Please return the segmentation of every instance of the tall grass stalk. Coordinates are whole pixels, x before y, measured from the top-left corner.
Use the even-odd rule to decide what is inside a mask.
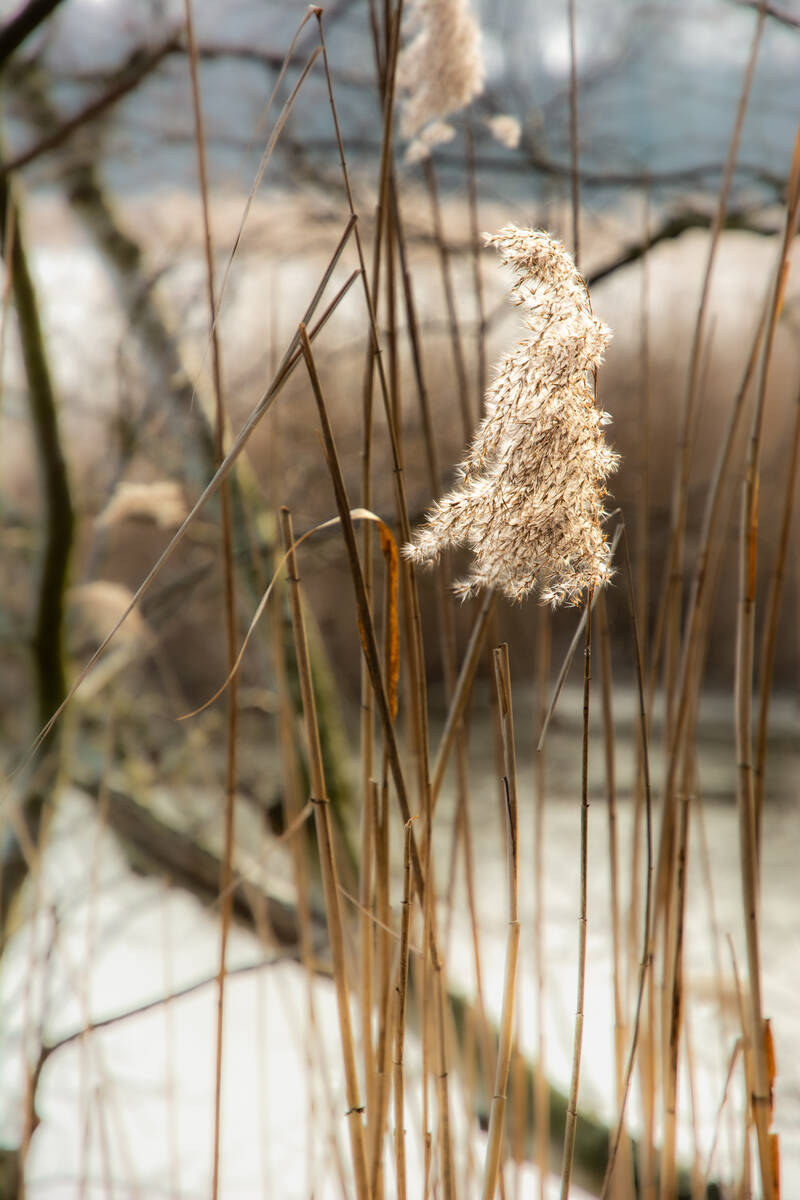
[[[591,671],[592,593],[590,589],[586,604],[583,706],[583,735],[581,785],[579,913],[579,936],[577,968],[577,989],[571,1077],[565,1127],[560,1196],[562,1200],[568,1200],[572,1175],[578,1115],[578,1101],[582,1052],[585,997],[586,946],[588,919],[588,821],[589,799],[588,794],[589,726]]]
[[[770,578],[759,660],[759,706],[754,771],[754,800],[757,852],[760,858],[761,837],[765,784],[769,714],[778,637],[780,610],[786,573],[797,476],[800,463],[800,392],[794,400],[795,413],[790,445],[790,457],[784,490],[784,501],[773,567]]]
[[[443,564],[444,569],[436,575],[436,596],[440,646],[447,704],[452,706],[454,721],[448,721],[430,784],[431,818],[435,808],[450,745],[454,743],[457,817],[453,829],[448,895],[453,896],[459,843],[463,843],[464,870],[472,938],[481,1053],[485,1073],[491,1072],[490,1036],[485,1009],[471,831],[469,777],[467,757],[468,736],[465,712],[469,699],[474,671],[485,633],[479,616],[475,637],[469,644],[475,651],[474,659],[468,654],[461,672],[457,679],[457,649],[452,601],[449,595],[450,577],[448,564]],[[437,446],[431,419],[421,351],[421,340],[406,253],[405,239],[394,177],[392,183],[392,224],[400,268],[409,338],[424,438],[428,479],[432,495],[438,490],[440,480]],[[445,947],[450,939],[445,936]]]
[[[507,835],[508,928],[502,1008],[493,1097],[491,1103],[488,1141],[482,1193],[483,1200],[493,1200],[497,1187],[501,1153],[505,1129],[508,1079],[514,1038],[514,1023],[520,938],[519,903],[519,851],[516,759],[508,646],[504,644],[493,651],[495,678],[503,734],[505,812]]]
[[[405,825],[409,823],[411,815],[393,722],[393,716],[382,676],[372,618],[357,550],[348,500],[319,377],[305,329],[301,328],[301,338],[322,428],[328,466],[330,470],[356,594],[362,645],[382,723],[387,755]],[[421,856],[411,829],[411,852],[415,886],[422,904],[425,928],[424,943],[428,952],[424,964],[429,967],[434,1009],[433,1018],[435,1064],[439,1109],[439,1127],[442,1180],[445,1197],[452,1195],[452,1148],[450,1132],[447,1056],[445,1033],[445,1004],[446,988],[442,959],[438,948],[433,898],[435,894],[431,856],[432,807],[426,756],[421,760],[425,825],[425,845]],[[420,627],[415,585],[406,566],[405,577],[405,596],[411,610],[412,636],[420,652]],[[426,714],[424,703],[424,683],[417,674],[417,716]],[[427,740],[427,720],[417,727],[417,746],[422,733]]]
[[[606,800],[608,812],[609,875],[612,953],[612,980],[614,1024],[615,1103],[617,1110],[621,1109],[624,1090],[624,1071],[627,1030],[625,995],[625,979],[623,974],[624,942],[620,906],[620,872],[617,819],[617,794],[612,671],[611,664],[611,644],[605,599],[601,594],[598,603],[598,615],[602,688],[601,689],[606,777]],[[623,1196],[633,1191],[633,1167],[629,1139],[623,1135],[617,1172],[612,1181],[612,1190],[615,1196]]]
[[[474,624],[450,704],[435,761],[431,786],[434,807],[439,796],[449,758],[469,696],[479,661],[494,604],[494,596],[489,592],[484,599]]]
[[[740,863],[747,950],[749,1006],[747,1028],[753,1061],[754,1089],[752,1099],[764,1200],[776,1200],[778,1184],[775,1174],[774,1150],[770,1131],[770,1092],[761,983],[759,919],[759,879],[758,846],[752,763],[752,710],[759,473],[764,410],[776,326],[785,291],[789,251],[800,213],[800,134],[798,130],[790,175],[784,233],[767,312],[767,319],[759,366],[755,405],[741,494],[741,511],[735,691]]]
[[[340,1036],[346,1085],[348,1126],[357,1200],[369,1200],[370,1194],[363,1118],[349,1006],[350,991],[345,953],[345,938],[331,823],[316,715],[316,710],[300,594],[291,517],[287,508],[281,509],[281,531],[287,558],[293,628],[308,747],[311,793],[317,835],[336,990]]]
[[[537,1033],[537,1049],[534,1070],[534,1155],[539,1177],[538,1188],[539,1200],[544,1200],[549,1168],[550,1119],[547,1074],[546,990],[547,986],[546,955],[545,860],[545,813],[547,780],[546,747],[537,748],[534,766],[534,839],[533,850],[534,900],[533,945],[536,986],[535,1014]],[[547,713],[548,689],[552,642],[552,621],[549,609],[540,608],[537,617],[537,654],[535,728],[537,732],[543,728]]]
[[[455,298],[449,252],[442,219],[441,208],[434,164],[432,157],[426,157],[423,163],[431,210],[435,243],[438,251],[440,272],[445,301],[449,335],[457,385],[457,391],[464,441],[469,440],[475,420],[469,401],[470,391],[468,383],[465,359]]]
[[[212,1190],[212,1199],[219,1195],[225,986],[228,941],[232,912],[232,889],[237,771],[238,682],[234,674],[226,690],[226,725],[224,815],[224,842],[220,875],[220,936],[215,1063],[215,1085]],[[210,219],[204,129],[192,11],[192,0],[185,0],[185,16],[202,220],[215,410],[214,436],[217,465],[222,464],[225,454],[225,415],[220,344],[218,335],[214,259]],[[223,480],[220,487],[220,511],[223,575],[225,650],[227,672],[232,673],[237,655],[236,601],[231,502],[228,480]]]
[[[720,237],[728,209],[730,193],[764,25],[764,11],[759,14],[742,83],[708,249],[690,352],[678,447],[678,460],[674,481],[670,541],[654,634],[654,653],[651,664],[652,680],[664,638],[666,669],[667,738],[670,746],[668,775],[664,791],[659,869],[663,882],[660,891],[669,890],[669,876],[665,870],[673,852],[675,804],[672,789],[677,761],[677,749],[684,731],[685,707],[688,697],[686,690],[687,649],[693,645],[693,639],[685,634],[682,663],[678,659],[678,647],[685,533],[693,429],[698,401],[700,372],[710,288]],[[693,588],[688,602],[686,626],[697,616],[698,592],[703,583],[702,556],[698,556]],[[707,527],[710,531],[717,491],[714,485],[709,490]],[[722,454],[715,482],[722,478],[728,455]],[[731,447],[735,428],[731,422],[725,448]],[[747,386],[743,384],[738,396],[744,397]],[[733,412],[737,417],[741,406],[736,402]]]
[[[409,954],[409,941],[412,895],[411,890],[411,826],[409,822],[404,829],[403,884],[401,908],[400,952],[397,973],[393,1053],[394,1145],[397,1196],[398,1200],[406,1200],[407,1190],[406,1169],[405,1092],[404,1060]]]
[[[662,1041],[664,1052],[662,1083],[666,1135],[661,1156],[661,1195],[668,1195],[674,1178],[674,1129],[680,1029],[680,960],[683,924],[679,901],[674,894],[675,880],[684,878],[677,861],[685,858],[689,823],[683,810],[688,801],[685,792],[679,803],[674,790],[676,777],[689,750],[683,743],[692,701],[691,682],[700,678],[691,658],[698,648],[694,624],[702,622],[702,556],[698,556],[695,578],[681,644],[681,606],[684,572],[684,544],[687,510],[692,432],[696,419],[706,315],[718,243],[727,210],[732,181],[764,25],[763,11],[757,22],[742,85],[709,246],[690,354],[674,483],[671,534],[661,605],[656,623],[655,651],[650,662],[654,671],[660,648],[659,634],[663,632],[664,676],[668,762],[662,805],[656,921],[663,915],[665,935],[662,942],[663,983],[661,1005]],[[679,809],[684,840],[676,842],[676,813]],[[708,512],[712,514],[716,494],[712,487]]]

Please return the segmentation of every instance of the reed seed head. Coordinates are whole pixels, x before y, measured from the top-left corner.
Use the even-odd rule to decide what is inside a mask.
[[[466,0],[410,0],[407,7],[416,32],[397,58],[397,87],[405,97],[400,116],[400,132],[405,139],[412,139],[407,155],[412,161],[426,156],[434,146],[452,137],[452,129],[446,124],[446,118],[468,105],[483,89],[485,76],[479,26]]]
[[[603,527],[606,477],[617,468],[619,459],[604,441],[602,428],[611,418],[597,407],[588,376],[599,365],[611,332],[593,313],[586,284],[563,245],[545,233],[508,225],[494,235],[485,235],[486,243],[495,246],[516,277],[510,297],[521,309],[527,334],[501,361],[486,397],[485,414],[459,471],[460,483],[435,504],[404,554],[420,566],[434,563],[446,547],[467,544],[475,556],[469,576],[455,585],[456,594],[466,597],[495,586],[516,602],[537,587],[543,602],[578,604],[587,589],[600,587],[610,576],[609,551]]]
[[[486,124],[495,140],[508,149],[514,149],[519,146],[522,132],[519,120],[511,114],[498,114],[487,119]]]

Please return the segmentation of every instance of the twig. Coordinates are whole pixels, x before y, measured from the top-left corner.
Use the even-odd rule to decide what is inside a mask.
[[[406,1168],[404,1114],[404,1046],[408,975],[411,892],[410,887],[411,859],[411,828],[410,823],[405,826],[404,837],[404,854],[403,891],[401,905],[401,939],[396,992],[396,1010],[393,1067],[395,1132],[394,1137],[397,1189],[398,1200],[406,1200]]]

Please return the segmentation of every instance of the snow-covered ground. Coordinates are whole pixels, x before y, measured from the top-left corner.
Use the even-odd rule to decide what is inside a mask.
[[[30,1197],[207,1196],[212,1158],[217,921],[197,900],[152,878],[133,876],[114,836],[98,826],[96,811],[86,796],[74,789],[63,795],[49,833],[35,925],[20,928],[2,961],[1,1012],[0,1141],[11,1145],[20,1136],[23,1046],[33,1061],[40,1041],[60,1043],[42,1070],[37,1095],[38,1126],[31,1142],[27,1179]],[[324,1197],[342,1195],[337,1159],[348,1162],[334,992],[325,978],[309,982],[297,964],[266,949],[251,934],[235,928],[230,944],[222,1102],[221,1197]],[[712,798],[691,828],[692,866],[685,941],[687,987],[698,1139],[706,1161],[736,1029],[735,1015],[721,1024],[716,990],[715,953],[730,984],[731,972],[725,936],[731,933],[743,972],[735,805],[718,798],[728,775],[727,739],[721,739],[700,762]],[[765,1008],[773,1024],[778,1058],[775,1127],[781,1136],[784,1195],[800,1190],[800,1022],[795,1001],[800,985],[800,958],[793,952],[798,895],[797,744],[781,758],[784,768],[765,812],[762,928]],[[573,742],[576,695],[563,698],[564,722],[554,728],[550,744],[552,797],[544,815],[547,1073],[563,1090],[569,1078],[576,950],[579,806],[563,756]],[[607,821],[599,774],[590,812],[590,874],[587,1000],[580,1107],[606,1120],[612,1119],[612,1032]],[[473,771],[471,799],[485,999],[491,1016],[499,1015],[505,950],[505,867],[497,785],[479,726],[475,748],[484,766]],[[523,1050],[535,1052],[532,779],[524,736],[521,756],[522,940],[519,1034]],[[475,988],[471,941],[461,884],[454,889],[447,959],[451,985],[470,993]],[[413,1195],[419,1194],[419,1046],[412,1027],[409,1033],[407,1129]],[[453,813],[446,793],[437,814],[437,870],[440,887],[446,880]],[[620,862],[626,879],[631,813],[625,795],[629,763],[620,762]],[[681,1150],[689,1155],[694,1139],[684,1063]],[[171,996],[147,1011],[81,1036],[87,1025]],[[464,1145],[464,1097],[457,1071],[453,1075],[455,1127]],[[716,926],[715,942],[702,860],[710,863]],[[725,1171],[728,1126],[724,1121],[716,1168]],[[480,1167],[484,1138],[476,1133],[470,1147]],[[618,705],[622,727],[627,721],[624,697]],[[447,928],[447,905],[442,901],[442,927]],[[778,715],[793,728],[791,710]],[[712,722],[725,710],[717,701]]]
[[[0,1004],[3,1013],[0,1086],[0,1143],[13,1144],[20,1138],[24,1091],[23,1046],[34,1062],[41,1040],[58,1045],[42,1071],[35,1104],[40,1123],[32,1139],[26,1175],[27,1195],[38,1198],[208,1196],[211,1181],[216,1013],[217,921],[196,900],[157,881],[133,876],[113,835],[98,829],[94,808],[85,794],[73,790],[63,796],[51,832],[40,886],[44,909],[34,928],[21,929],[4,957]],[[267,951],[253,935],[236,929],[231,937],[227,988],[222,1115],[220,1197],[326,1198],[347,1195],[339,1181],[350,1178],[334,988],[325,978],[308,979],[298,964]],[[413,1084],[408,1088],[407,1139],[410,1195],[420,1194],[420,1092]],[[88,1024],[153,1003],[153,1008],[81,1035]],[[410,1081],[419,1075],[418,1039],[410,1032],[406,1055]],[[454,1127],[463,1136],[464,1101],[455,1082]],[[474,1162],[482,1164],[486,1139],[479,1132],[471,1138]],[[519,1178],[535,1178],[535,1168],[524,1166]],[[198,983],[189,993],[157,1003]]]

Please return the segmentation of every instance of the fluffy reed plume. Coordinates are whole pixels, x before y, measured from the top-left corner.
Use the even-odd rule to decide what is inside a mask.
[[[111,528],[127,520],[135,520],[153,522],[160,528],[167,529],[180,525],[188,511],[182,491],[177,483],[167,480],[159,480],[148,483],[121,481],[102,513],[96,519],[97,528]]]
[[[133,597],[131,592],[125,585],[108,580],[93,580],[70,588],[67,593],[67,631],[69,652],[76,659],[82,659],[95,651],[109,630],[129,607]],[[152,631],[139,610],[135,610],[130,613],[114,641],[117,646],[123,646],[128,650],[147,645],[152,639]]]
[[[519,146],[522,131],[519,119],[509,114],[498,114],[487,119],[486,124],[495,140],[508,149],[514,149]]]
[[[586,284],[562,244],[546,234],[509,225],[495,235],[485,235],[486,244],[494,245],[517,276],[511,299],[523,309],[528,335],[501,360],[495,380],[487,392],[485,416],[464,462],[459,466],[460,484],[436,503],[404,554],[418,564],[432,564],[448,545],[468,544],[475,554],[470,576],[456,585],[456,593],[466,597],[484,588],[497,587],[513,600],[520,600],[536,586],[544,603],[578,603],[584,590],[602,585],[610,574],[606,536],[602,529],[604,480],[618,466],[618,457],[605,443],[601,427],[611,419],[597,407],[587,376],[600,362],[611,331],[593,315]]]
[[[400,53],[397,66],[397,85],[406,98],[401,111],[400,132],[404,138],[413,139],[407,156],[412,160],[425,156],[433,146],[450,139],[454,133],[445,119],[470,103],[483,89],[485,73],[481,50],[480,30],[466,0],[411,0],[408,6],[410,17],[416,28],[416,34]]]

